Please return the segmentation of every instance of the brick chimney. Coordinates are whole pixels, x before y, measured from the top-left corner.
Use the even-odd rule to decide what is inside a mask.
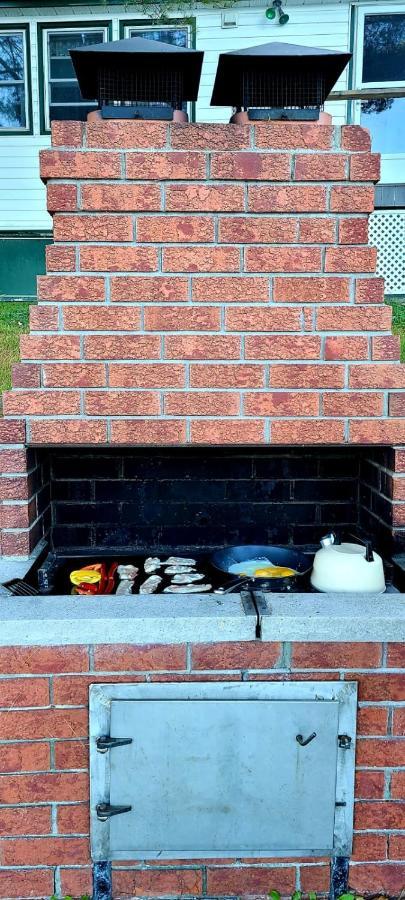
[[[30,334],[21,338],[21,363],[14,368],[13,389],[4,395],[4,419],[0,425],[2,449],[3,553],[26,553],[38,540],[38,510],[33,501],[36,470],[30,447],[58,445],[273,445],[332,444],[397,445],[405,442],[404,396],[405,368],[399,364],[399,339],[391,334],[391,309],[384,304],[384,282],[375,275],[376,249],[368,245],[368,217],[373,209],[375,183],[379,177],[379,156],[370,152],[369,133],[360,127],[278,122],[244,126],[108,121],[86,125],[62,122],[52,125],[52,149],[41,152],[41,176],[47,184],[48,208],[54,218],[54,243],[47,249],[47,275],[38,278],[38,305],[31,309]]]

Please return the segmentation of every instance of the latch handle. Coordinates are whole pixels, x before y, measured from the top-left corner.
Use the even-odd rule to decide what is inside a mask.
[[[296,735],[296,739],[300,746],[307,746],[312,740],[316,738],[316,732],[311,733],[308,738],[304,740],[303,735],[301,734]]]
[[[107,752],[109,749],[113,749],[114,747],[126,745],[131,744],[133,740],[132,738],[115,738],[108,735],[102,735],[96,739],[96,744],[98,752],[103,753]]]
[[[101,821],[104,822],[111,818],[113,816],[123,814],[131,811],[133,806],[127,805],[111,805],[108,803],[99,803],[96,807],[97,818]]]

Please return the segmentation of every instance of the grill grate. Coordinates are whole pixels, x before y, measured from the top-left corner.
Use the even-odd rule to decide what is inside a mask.
[[[13,596],[35,596],[39,594],[39,591],[30,585],[22,579],[15,579],[5,582],[3,586],[6,591]]]

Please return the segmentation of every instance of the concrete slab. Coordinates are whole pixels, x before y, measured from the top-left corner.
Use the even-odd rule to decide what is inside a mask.
[[[405,594],[335,594],[264,594],[268,614],[263,615],[261,632],[262,640],[273,641],[356,641],[360,642],[375,641],[405,641]]]
[[[256,616],[246,614],[240,594],[220,596],[214,594],[173,597],[161,594],[148,597],[133,596],[129,598],[105,597],[80,598],[69,596],[0,598],[0,646],[93,643],[134,643],[138,644],[198,642],[247,641],[256,639]],[[405,641],[405,594],[374,595],[370,594],[262,594],[266,612],[261,616],[261,640],[268,641]]]
[[[174,597],[162,594],[149,597],[132,596],[127,599],[107,596],[78,598],[71,596],[0,598],[0,646],[21,645],[68,645],[82,643],[132,643],[137,644],[234,641],[255,640],[256,615],[246,615],[240,595],[221,597],[215,594]]]

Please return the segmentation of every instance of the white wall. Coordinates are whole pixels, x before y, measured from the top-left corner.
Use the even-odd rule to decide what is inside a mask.
[[[205,51],[203,68],[196,119],[204,121],[228,121],[229,111],[219,108],[211,108],[209,104],[219,53],[276,40],[285,42],[346,51],[349,46],[349,3],[320,6],[314,5],[294,7],[290,0],[288,4],[289,22],[286,26],[280,27],[277,20],[269,21],[264,16],[266,6],[235,10],[238,20],[238,28],[221,29],[221,11],[199,13],[197,21],[197,47]],[[338,121],[344,121],[346,104],[332,103],[331,110]],[[347,75],[345,73],[338,83],[342,88],[346,86]]]
[[[0,13],[0,22],[9,25],[30,21],[32,99],[34,135],[0,135],[0,230],[24,230],[51,229],[51,220],[45,209],[45,191],[38,174],[38,150],[49,145],[49,137],[40,133],[39,107],[37,22],[79,22],[97,20],[113,21],[113,39],[119,38],[119,20],[139,19],[136,7],[128,13],[128,7],[87,6],[22,10],[3,9]],[[204,63],[196,114],[197,121],[229,121],[229,110],[210,107],[210,99],[219,52],[250,46],[275,40],[346,51],[349,47],[350,0],[339,0],[335,3],[295,5],[293,0],[288,0],[289,24],[281,28],[276,20],[270,23],[265,17],[265,2],[262,6],[233,8],[238,24],[236,28],[221,28],[221,11],[202,9],[197,13],[197,47],[205,52]],[[331,103],[328,108],[338,124],[345,121],[346,103]],[[346,87],[347,76],[345,72],[337,86]]]

